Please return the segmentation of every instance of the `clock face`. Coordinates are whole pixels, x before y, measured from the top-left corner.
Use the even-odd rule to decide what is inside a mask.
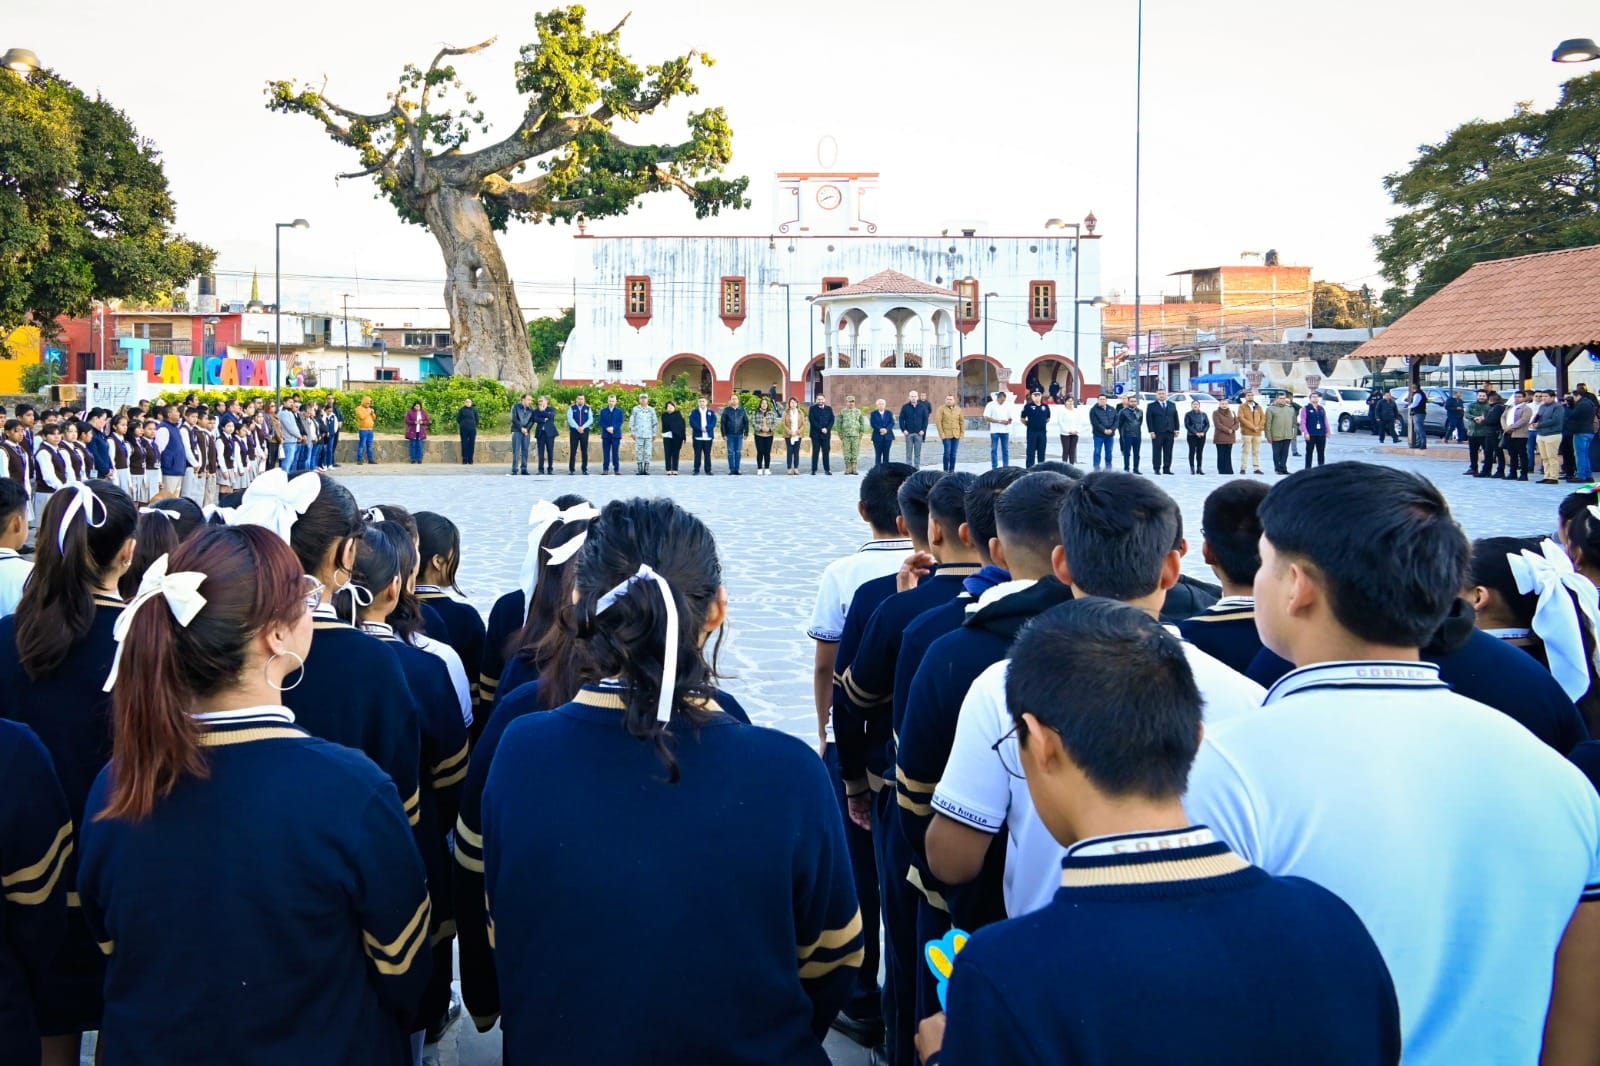
[[[826,184],[819,187],[816,194],[816,201],[819,207],[825,210],[834,210],[842,203],[842,193],[836,185]]]

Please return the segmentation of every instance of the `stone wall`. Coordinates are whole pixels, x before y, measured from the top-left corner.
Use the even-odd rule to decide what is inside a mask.
[[[878,398],[883,398],[891,411],[896,412],[907,401],[909,392],[914,389],[934,408],[940,407],[946,395],[958,395],[958,380],[954,371],[893,370],[887,369],[880,371],[823,371],[824,389],[835,412],[842,410],[847,396],[855,396],[859,407],[865,410],[873,409]]]

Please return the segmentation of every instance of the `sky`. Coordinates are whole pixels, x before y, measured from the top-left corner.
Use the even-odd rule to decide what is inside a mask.
[[[734,131],[733,175],[750,176],[752,209],[698,223],[682,197],[663,192],[627,216],[591,222],[590,233],[770,233],[774,171],[817,169],[822,139],[837,145],[836,168],[880,171],[878,221],[884,234],[932,233],[958,223],[1001,234],[1042,232],[1045,219],[1098,217],[1104,295],[1133,297],[1136,0],[962,0],[855,0],[847,4],[643,0],[589,4],[590,25],[608,27],[631,10],[622,44],[641,64],[699,49],[718,61],[698,75],[701,92],[623,136],[679,140],[689,110],[724,105]],[[1545,0],[1525,8],[1483,1],[1360,0],[1314,5],[1267,0],[1145,0],[1143,38],[1140,287],[1147,301],[1179,290],[1173,271],[1238,262],[1242,253],[1277,249],[1285,264],[1312,265],[1316,278],[1381,288],[1370,240],[1392,211],[1381,181],[1464,120],[1504,117],[1519,100],[1550,106],[1564,79],[1595,68],[1552,64],[1549,52],[1564,37],[1600,37],[1600,9],[1590,0]],[[468,45],[498,34],[497,45],[457,65],[499,131],[512,129],[522,110],[510,74],[519,46],[536,38],[529,4],[481,0],[459,7],[430,0],[351,4],[282,0],[246,15],[214,3],[0,0],[0,47],[28,46],[62,76],[120,106],[160,149],[178,206],[179,230],[217,249],[218,292],[224,300],[248,298],[252,270],[272,301],[274,222],[307,218],[310,230],[283,232],[284,308],[337,310],[348,292],[351,314],[390,323],[443,324],[441,259],[430,235],[401,221],[366,181],[335,181],[357,163],[309,118],[268,113],[263,88],[274,77],[326,84],[327,97],[358,111],[380,111],[404,63],[426,64],[441,45]],[[552,313],[571,299],[572,233],[564,226],[514,225],[501,241],[526,314]]]

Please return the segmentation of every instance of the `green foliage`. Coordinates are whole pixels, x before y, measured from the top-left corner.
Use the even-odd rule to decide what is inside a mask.
[[[362,397],[371,396],[378,429],[385,432],[399,432],[405,429],[405,415],[413,402],[420,400],[432,419],[433,432],[454,432],[457,428],[456,415],[469,396],[480,411],[480,429],[488,430],[503,422],[514,399],[499,382],[489,379],[458,377],[435,377],[422,382],[375,386],[354,392],[317,388],[284,389],[283,395],[298,395],[306,405],[334,401],[349,430],[354,431],[354,411]],[[216,405],[236,398],[242,402],[251,399],[272,400],[276,394],[272,389],[250,388],[211,388],[199,394],[203,402]],[[180,389],[161,393],[160,403],[179,402],[192,390]]]
[[[1373,310],[1370,301],[1370,289],[1352,290],[1333,282],[1314,281],[1314,295],[1312,321],[1312,328],[1339,329],[1368,328]]]
[[[534,370],[542,376],[557,366],[561,350],[557,345],[566,341],[575,327],[575,309],[568,307],[557,318],[541,317],[528,322],[528,335]]]
[[[93,99],[47,70],[27,78],[0,76],[0,331],[31,321],[53,336],[57,316],[83,316],[95,299],[152,300],[211,268],[216,252],[171,232],[176,210],[155,145],[140,136],[126,115],[101,98]]]
[[[48,360],[41,360],[40,362],[29,364],[21,368],[20,383],[24,393],[35,394],[55,383],[58,379],[54,364]]]
[[[1373,238],[1388,286],[1383,295],[1385,317],[1393,317],[1431,295],[1477,262],[1600,242],[1600,72],[1566,81],[1558,104],[1541,113],[1519,103],[1510,117],[1495,121],[1472,120],[1453,130],[1440,143],[1423,146],[1408,170],[1385,177],[1383,185],[1401,211],[1391,222],[1388,232]]]

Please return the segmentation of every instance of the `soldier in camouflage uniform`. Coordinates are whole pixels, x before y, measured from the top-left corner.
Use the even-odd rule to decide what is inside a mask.
[[[846,474],[856,474],[858,455],[862,437],[867,433],[867,425],[865,413],[859,409],[854,395],[847,395],[845,399],[845,408],[838,413],[835,430],[842,446]]]

